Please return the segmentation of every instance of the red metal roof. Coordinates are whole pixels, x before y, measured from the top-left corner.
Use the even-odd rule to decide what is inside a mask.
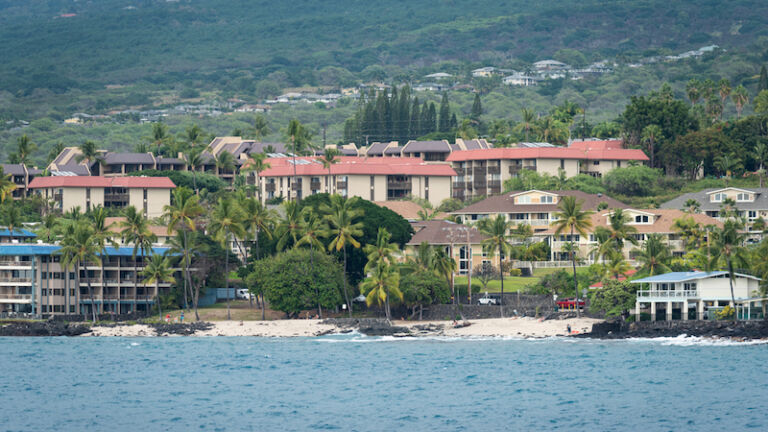
[[[35,177],[28,187],[32,189],[39,188],[91,187],[92,188],[107,187],[138,188],[174,188],[177,186],[167,177],[119,177],[109,178],[97,176],[52,176],[48,177]]]
[[[454,162],[476,160],[505,159],[575,159],[598,160],[633,160],[646,161],[650,159],[640,149],[625,149],[606,147],[595,149],[582,149],[570,147],[534,147],[532,148],[501,148],[455,151],[448,156],[447,161]]]
[[[420,158],[397,157],[375,158],[353,157],[340,157],[338,162],[331,167],[331,174],[336,175],[416,175],[439,176],[455,176],[456,172],[448,164],[432,164],[426,163]],[[324,168],[317,157],[296,157],[296,176],[320,176],[328,174],[328,169]],[[283,158],[270,158],[265,161],[272,166],[264,171],[259,175],[266,177],[293,176],[294,172],[293,159],[289,157]]]
[[[613,140],[575,140],[570,143],[570,148],[574,148],[584,150],[593,150],[616,149],[623,149],[623,141],[619,139]]]

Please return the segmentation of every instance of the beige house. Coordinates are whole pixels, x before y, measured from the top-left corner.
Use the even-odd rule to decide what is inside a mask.
[[[636,246],[626,241],[622,251],[626,260],[634,262],[636,255],[633,249],[642,247],[650,234],[660,234],[664,242],[668,245],[673,256],[682,256],[685,252],[685,244],[681,237],[673,228],[675,220],[690,216],[698,223],[703,226],[710,225],[722,227],[722,223],[708,216],[701,214],[688,214],[680,210],[668,209],[623,209],[628,218],[627,225],[635,228],[636,232],[632,234],[639,244]],[[563,249],[568,242],[572,241],[577,243],[580,251],[579,257],[593,263],[595,259],[595,249],[598,243],[594,233],[598,227],[610,228],[610,218],[613,208],[592,213],[591,218],[592,227],[586,237],[576,234],[572,237],[567,233],[555,235],[555,229],[551,225],[548,229],[535,233],[536,237],[544,237],[550,244],[553,261],[567,261],[570,257]]]
[[[480,265],[484,262],[492,262],[483,249],[482,242],[486,237],[475,228],[469,226],[442,220],[432,220],[430,221],[415,221],[410,223],[416,232],[406,246],[404,252],[406,257],[416,255],[416,248],[426,241],[431,246],[442,247],[447,253],[451,254],[457,264],[457,274],[467,274],[470,269]]]
[[[482,219],[502,215],[508,220],[518,224],[526,224],[531,226],[535,233],[545,232],[550,228],[550,224],[556,220],[555,214],[560,211],[558,206],[562,197],[573,196],[581,203],[583,210],[594,211],[599,207],[612,208],[626,208],[626,205],[610,197],[600,194],[588,194],[584,192],[575,190],[551,191],[527,190],[529,191],[513,191],[490,197],[459,210],[450,213],[457,216],[465,223],[472,223]]]
[[[641,150],[616,148],[610,146],[588,143],[598,143],[598,141],[584,141],[579,144],[575,143],[570,147],[555,147],[545,143],[520,143],[521,147],[500,148],[457,151],[452,152],[446,160],[451,163],[457,174],[453,182],[453,197],[462,200],[467,200],[479,196],[487,196],[501,193],[504,181],[517,175],[525,169],[557,177],[561,171],[569,178],[580,174],[600,176],[614,168],[628,166],[631,161],[642,163],[649,159]]]
[[[82,211],[86,211],[93,207],[101,206],[107,208],[125,208],[129,206],[133,206],[149,218],[157,218],[162,216],[164,206],[170,204],[171,192],[176,186],[168,177],[113,177],[56,176],[52,177],[37,177],[31,182],[29,187],[48,200],[53,200],[55,208],[63,212],[79,207]]]
[[[349,197],[356,196],[373,201],[400,200],[409,197],[423,198],[436,206],[451,196],[451,177],[456,174],[448,164],[429,164],[417,158],[377,158],[339,157],[337,163],[326,169],[317,157],[281,157],[266,159],[270,167],[261,173],[259,177],[262,199],[266,200],[280,196],[290,199],[300,198],[319,193],[335,193]]]

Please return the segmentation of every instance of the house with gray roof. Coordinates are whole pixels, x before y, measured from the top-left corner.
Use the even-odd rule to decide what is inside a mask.
[[[718,220],[723,220],[722,209],[727,199],[735,202],[735,210],[738,215],[746,219],[749,224],[760,218],[768,221],[768,188],[745,188],[727,187],[707,189],[697,192],[683,194],[661,205],[661,209],[675,209],[699,211]],[[694,203],[693,209],[689,204]]]
[[[410,140],[402,149],[402,157],[413,157],[422,158],[425,162],[436,161],[445,161],[452,150],[450,145],[447,140],[433,141],[420,141]]]
[[[12,197],[15,199],[19,199],[28,196],[28,186],[34,177],[41,174],[42,171],[36,168],[26,166],[25,164],[2,164],[3,173],[6,175],[10,175],[10,180],[16,185],[16,189],[12,193]]]

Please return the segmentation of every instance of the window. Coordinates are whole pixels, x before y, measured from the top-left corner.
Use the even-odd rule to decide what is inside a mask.
[[[560,159],[560,169],[565,169],[565,166],[564,159]]]
[[[517,204],[530,204],[531,202],[531,197],[529,196],[519,196],[517,199]]]
[[[594,162],[593,160],[593,165],[595,165],[596,166],[600,164],[600,161],[596,160]]]
[[[541,195],[540,202],[543,204],[552,204],[553,202],[553,197],[549,195],[543,195],[542,197]]]
[[[635,217],[635,223],[648,223],[649,221],[649,217],[646,215],[638,215],[636,216]]]
[[[757,218],[757,211],[748,211],[748,218],[751,220],[753,220]]]
[[[750,194],[746,193],[739,193],[737,196],[737,201],[740,202],[746,202],[751,201],[750,196]]]
[[[726,194],[724,193],[717,193],[713,195],[712,200],[714,202],[722,202],[725,198],[726,200]]]

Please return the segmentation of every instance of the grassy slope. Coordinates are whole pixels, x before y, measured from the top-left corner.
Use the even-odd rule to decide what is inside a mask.
[[[529,277],[520,277],[504,276],[504,289],[505,293],[519,291],[524,292],[527,286],[535,284],[544,276],[556,272],[562,268],[543,268],[534,270],[534,275]],[[500,281],[497,278],[489,282],[487,289],[483,289],[478,279],[473,277],[473,293],[479,292],[500,293],[501,289]],[[455,278],[455,286],[467,286],[467,276],[459,276]],[[587,267],[577,267],[577,272],[581,273],[587,271]],[[563,268],[570,272],[571,268]]]

